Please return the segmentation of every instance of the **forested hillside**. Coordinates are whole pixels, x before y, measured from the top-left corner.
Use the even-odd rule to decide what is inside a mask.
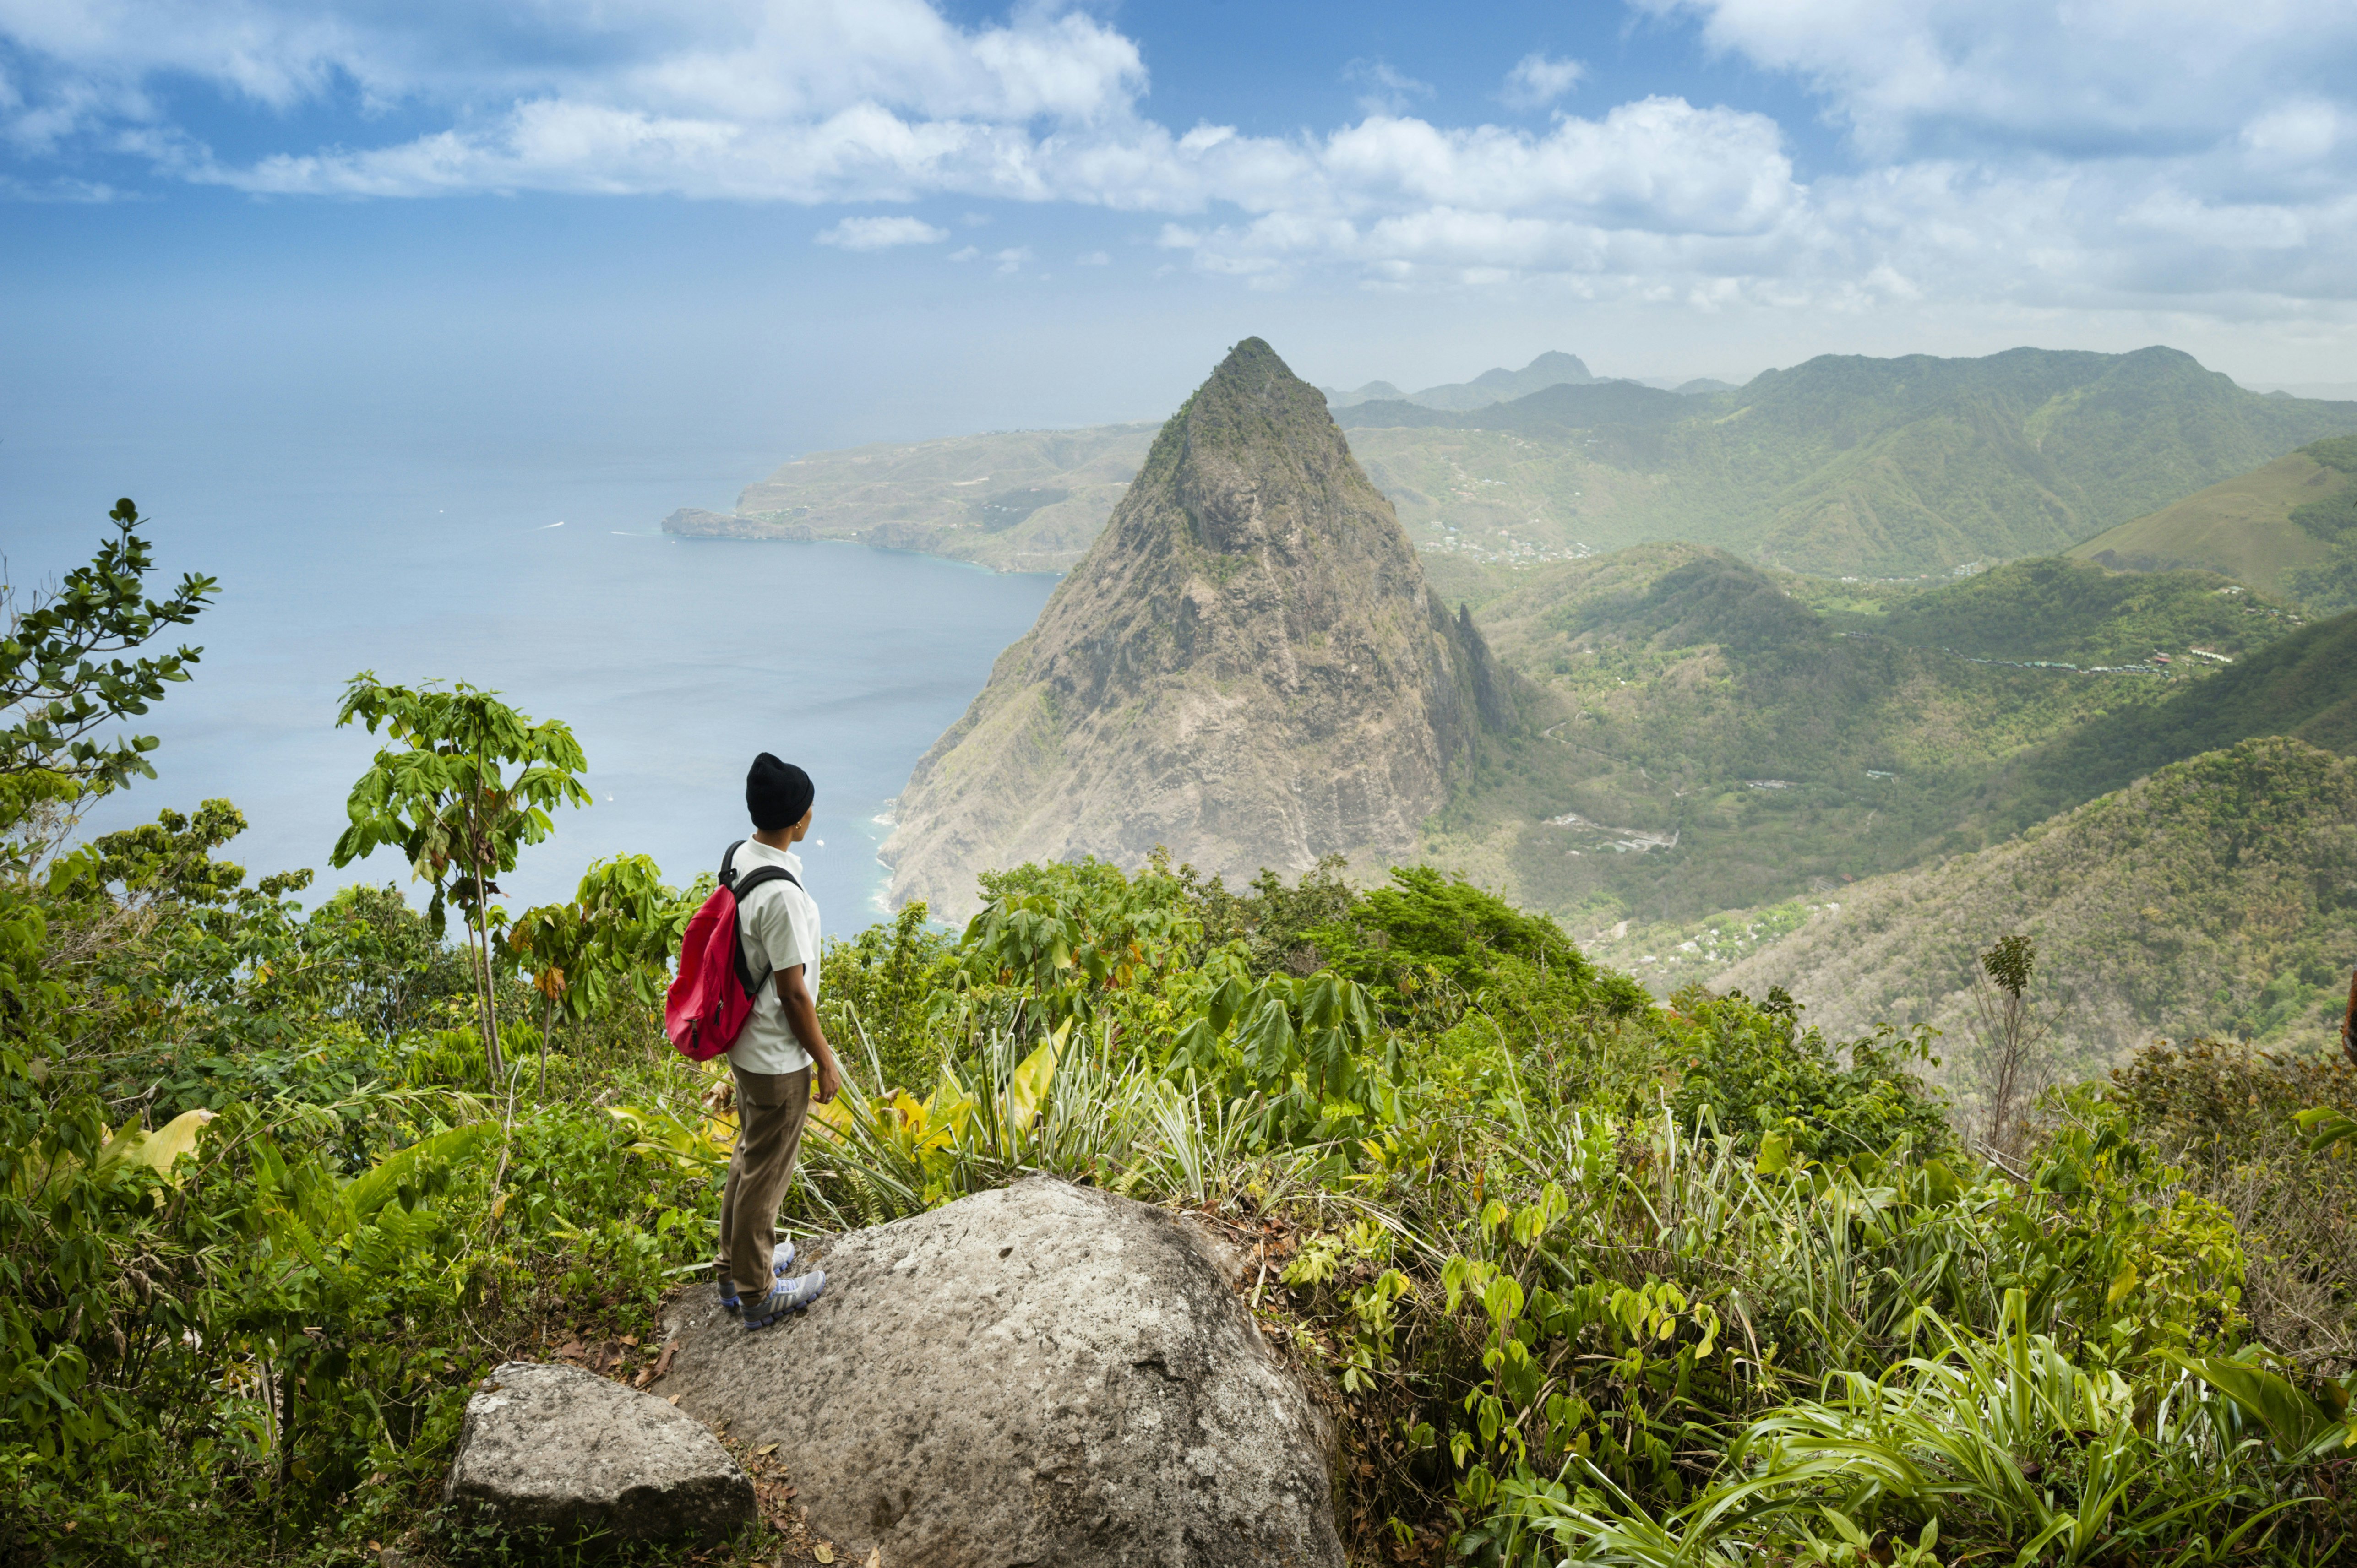
[[[1978,360],[1820,358],[1727,392],[1690,399],[1623,383],[1559,388],[1461,414],[1372,403],[1341,411],[1361,459],[1412,527],[1426,523],[1492,554],[1619,546],[1646,539],[1689,538],[1794,571],[1876,575],[1937,574],[1971,562],[2050,553],[2317,439],[2357,430],[2357,405],[2258,397],[2172,349],[2150,349],[2122,356],[2021,349]]]
[[[2029,753],[1995,782],[1980,816],[1996,832],[2014,832],[2156,768],[2252,736],[2293,736],[2333,752],[2357,752],[2357,612],[2301,628],[2204,681],[2173,689],[2163,703],[2104,713],[2078,730]]]
[[[2357,609],[2357,438],[2343,436],[2321,440],[2151,514],[2107,531],[2073,547],[2069,553],[2120,570],[2151,571],[2194,565],[2218,571],[2254,585],[2296,596],[2320,612]]]
[[[1828,1029],[1852,1033],[1884,1020],[1964,1036],[1971,1015],[1967,987],[1977,952],[2004,931],[2032,934],[2043,957],[2040,1004],[2053,1011],[2056,1058],[2070,1077],[2098,1072],[2150,1038],[2232,1037],[2310,1056],[2335,1046],[2357,941],[2357,763],[2297,740],[2266,737],[2172,764],[1998,845],[1844,889],[1837,910],[1821,910],[1801,929],[1728,969],[1713,983],[1758,991],[1784,986]]]
[[[2269,730],[2299,698],[2287,693],[2260,703],[2210,692],[2230,675],[2234,692],[2278,688],[2263,651],[2301,628],[2292,612],[2207,574],[2123,575],[2054,560],[2023,563],[1934,588],[1836,585],[1764,572],[1716,551],[1677,544],[1644,546],[1536,572],[1483,603],[1476,618],[1500,656],[1557,700],[1541,737],[1491,770],[1440,819],[1426,853],[1439,864],[1465,865],[1588,932],[1631,919],[1642,927],[1770,903],[1987,843],[2111,785],[2083,780],[2087,746],[2171,760]],[[2357,699],[2357,674],[2324,656],[2293,661],[2310,701]],[[2060,789],[2045,811],[2018,803]]]
[[[821,1004],[850,1082],[813,1115],[785,1217],[805,1247],[1040,1173],[1200,1216],[1239,1251],[1238,1307],[1334,1423],[1338,1523],[1353,1562],[1521,1568],[1562,1563],[1955,1563],[2018,1559],[2027,1541],[2084,1563],[2326,1563],[2357,1528],[2343,1475],[2357,1382],[2357,1187],[2334,1142],[2357,1133],[2357,1071],[2211,1050],[2155,1053],[2003,1125],[1961,1117],[1918,1074],[1944,1045],[1929,1035],[1825,1033],[1782,993],[1653,999],[1541,918],[1426,867],[1359,888],[1321,869],[1234,887],[1157,859],[1134,876],[1093,861],[1017,867],[982,878],[982,914],[952,937],[918,908],[828,948]],[[505,1360],[560,1361],[640,1388],[668,1365],[662,1304],[704,1292],[735,1113],[719,1065],[690,1067],[662,1041],[653,1006],[699,886],[672,887],[640,856],[589,865],[572,900],[508,912],[490,890],[524,854],[562,861],[587,757],[567,726],[461,682],[396,686],[357,673],[339,714],[376,744],[332,861],[397,843],[414,878],[298,906],[305,873],[253,877],[220,857],[242,823],[225,800],[77,844],[73,816],[98,791],[157,791],[136,720],[203,664],[162,644],[208,608],[209,578],[152,597],[153,553],[127,500],[92,564],[16,610],[0,663],[0,1561],[14,1563],[328,1564],[579,1561],[588,1541],[487,1535],[442,1498],[468,1397]],[[2048,909],[2058,980],[2073,973],[2072,900],[2185,935],[2187,961],[2153,970],[2155,1005],[2196,1008],[2214,972],[2228,993],[2264,944],[2329,962],[2349,909],[2352,765],[2278,740],[2177,768],[1984,865],[1948,927],[1961,941]],[[1774,653],[1806,628],[1756,573],[1695,552],[1529,617],[1633,668],[1655,639]],[[757,1452],[722,1433],[760,1478],[759,1518],[714,1547],[641,1550],[640,1561],[759,1565],[837,1560],[798,1503],[791,1444]],[[2198,876],[2217,938],[2128,906],[2162,879]],[[2018,948],[1998,972],[2043,1004],[2047,963]]]

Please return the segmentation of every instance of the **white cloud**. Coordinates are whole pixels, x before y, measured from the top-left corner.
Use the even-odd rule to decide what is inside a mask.
[[[1012,247],[986,253],[976,247],[969,245],[949,254],[948,259],[954,263],[986,259],[993,263],[993,271],[1001,275],[1010,275],[1018,272],[1033,259],[1034,252],[1028,247]]]
[[[1414,101],[1433,97],[1435,89],[1429,84],[1404,74],[1382,59],[1356,59],[1344,65],[1342,78],[1365,89],[1359,100],[1362,111],[1371,115],[1403,113]]]
[[[0,91],[0,123],[16,145],[53,147],[68,138],[159,118],[151,90],[162,79],[188,78],[231,98],[279,111],[350,97],[366,111],[396,105],[447,108],[467,130],[451,134],[497,144],[506,108],[602,112],[658,125],[708,124],[743,132],[823,124],[844,113],[871,107],[923,120],[1013,125],[1041,118],[1082,126],[1126,115],[1146,79],[1135,43],[1081,11],[1050,4],[1019,7],[1005,25],[961,28],[923,0],[561,0],[524,8],[376,5],[368,0],[231,0],[196,6],[175,0],[0,0],[0,34],[34,64],[11,93]],[[313,166],[329,179],[337,161],[322,156]]]
[[[1529,109],[1544,107],[1564,95],[1587,76],[1587,68],[1577,59],[1554,59],[1540,51],[1524,56],[1507,74],[1501,98],[1512,107]]]
[[[2324,158],[2348,133],[2352,115],[2329,102],[2309,98],[2269,108],[2245,124],[2240,132],[2243,145],[2254,156],[2274,164],[2306,165]]]
[[[1697,17],[1709,45],[1806,79],[1868,148],[1889,156],[1910,150],[2032,147],[2068,157],[2180,151],[2234,134],[2261,106],[2309,91],[2346,91],[2351,66],[2357,65],[2357,8],[2341,0],[2259,0],[2235,6],[2207,0],[2104,0],[2099,4],[2029,0],[1631,0],[1643,10]]]
[[[1096,250],[1078,255],[1075,259],[1075,264],[1086,266],[1105,266],[1110,264],[1110,257],[1108,252],[1103,250]]]
[[[845,218],[816,235],[816,242],[855,251],[868,251],[909,244],[937,243],[949,238],[949,232],[909,215]]]
[[[961,25],[922,0],[547,0],[522,9],[347,0],[0,0],[0,199],[74,191],[135,193],[140,177],[207,182],[264,195],[383,198],[538,190],[824,204],[1018,200],[1149,213],[1166,220],[1159,244],[1201,271],[1270,287],[1324,274],[1377,287],[1494,288],[1544,278],[1581,296],[1846,311],[1966,299],[2007,311],[2079,306],[2278,313],[2357,302],[2356,8],[2343,0],[2264,0],[2233,10],[2197,0],[1631,0],[1642,9],[1693,20],[1708,46],[1802,81],[1852,140],[1854,164],[1803,179],[1773,118],[1664,95],[1554,116],[1544,128],[1443,123],[1430,87],[1376,59],[1348,68],[1370,105],[1351,123],[1268,136],[1151,119],[1140,48],[1099,14],[1046,0],[1017,5],[1004,21]],[[263,156],[221,157],[175,115],[207,89],[270,145]],[[834,215],[822,241],[849,248],[946,242],[948,232],[913,218]],[[1501,95],[1528,109],[1556,102],[1581,80],[1578,62],[1532,53],[1509,72]],[[966,247],[951,257],[1020,272],[1029,250]],[[371,138],[392,116],[425,133]],[[303,127],[338,123],[326,144]]]

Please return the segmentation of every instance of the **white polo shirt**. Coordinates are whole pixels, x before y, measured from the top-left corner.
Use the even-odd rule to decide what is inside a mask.
[[[731,1065],[746,1071],[767,1074],[790,1074],[812,1064],[785,1019],[775,975],[797,964],[804,965],[806,985],[815,1000],[820,982],[820,922],[815,902],[802,885],[802,868],[799,856],[747,839],[736,851],[733,868],[740,881],[750,870],[766,865],[780,866],[791,873],[797,881],[772,880],[754,889],[738,906],[740,940],[748,969],[758,983],[752,1011],[728,1054]]]

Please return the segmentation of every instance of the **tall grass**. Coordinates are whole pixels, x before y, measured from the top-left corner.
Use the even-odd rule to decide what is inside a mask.
[[[2246,1559],[2267,1551],[2279,1516],[2305,1499],[2276,1496],[2253,1442],[2236,1441],[2231,1408],[2191,1377],[2179,1380],[2157,1399],[2143,1402],[2121,1376],[2078,1367],[2050,1337],[2029,1331],[2027,1299],[2018,1290],[2006,1295],[2001,1333],[1985,1337],[1937,1324],[1938,1356],[1904,1358],[1879,1377],[1847,1369],[1829,1373],[1820,1397],[1795,1401],[1750,1423],[1732,1449],[1723,1474],[1684,1507],[1656,1512],[1589,1466],[1582,1486],[1525,1481],[1506,1487],[1512,1526],[1554,1541],[1566,1562],[1645,1568],[1777,1561],[1860,1561],[1876,1537],[1889,1538],[1883,1553],[1929,1557],[1938,1541],[2003,1541],[2015,1563],[2134,1562],[2167,1568]]]

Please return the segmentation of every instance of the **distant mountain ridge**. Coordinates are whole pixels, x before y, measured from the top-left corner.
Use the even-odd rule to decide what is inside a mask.
[[[1409,394],[1386,381],[1372,381],[1351,392],[1320,387],[1330,407],[1340,408],[1372,401],[1394,401],[1434,409],[1471,410],[1518,398],[1559,384],[1585,385],[1596,380],[1583,361],[1576,356],[1557,351],[1541,353],[1519,371],[1495,367],[1467,382],[1435,385]]]
[[[919,762],[897,806],[897,826],[883,848],[895,905],[921,897],[940,915],[970,909],[979,871],[1089,854],[1135,867],[1157,845],[1206,873],[1247,880],[1264,867],[1300,872],[1329,853],[1351,856],[1371,869],[1416,857],[1421,829],[1486,749],[1521,729],[1514,688],[1467,615],[1451,616],[1433,593],[1389,505],[1363,477],[1318,391],[1297,379],[1263,340],[1245,339],[1157,434],[1144,467],[1089,552],[1050,597],[1031,634],[1006,650],[965,715]]]
[[[2252,394],[2177,350],[2157,348],[2119,355],[2023,349],[1976,360],[1826,356],[1760,375],[1737,391],[1684,398],[1624,383],[1556,389],[1467,413],[1368,403],[1341,412],[1362,459],[1412,526],[1431,515],[1458,529],[1569,539],[1599,549],[1651,538],[1684,537],[1790,569],[1823,574],[1919,575],[1988,559],[2049,554],[2320,437],[2357,431],[2357,406]],[[1539,449],[1472,434],[1451,442],[1430,434],[1441,426],[1545,442]],[[1475,490],[1452,495],[1459,473],[1475,480]]]
[[[1692,540],[1773,566],[1826,575],[1937,576],[1975,563],[2052,554],[2322,439],[2357,432],[2357,405],[2253,394],[2173,349],[2149,349],[2125,355],[2019,349],[1981,359],[1822,357],[1725,392],[1675,392],[1625,381],[1561,381],[1523,395],[1462,410],[1384,398],[1334,409],[1355,459],[1391,502],[1414,543],[1475,562],[1534,565],[1668,538]],[[754,536],[851,538],[1020,570],[1064,570],[1081,557],[1145,454],[1151,425],[997,435],[810,455],[746,490],[735,518],[679,529]],[[1570,355],[1535,360],[1545,374],[1569,374]]]

